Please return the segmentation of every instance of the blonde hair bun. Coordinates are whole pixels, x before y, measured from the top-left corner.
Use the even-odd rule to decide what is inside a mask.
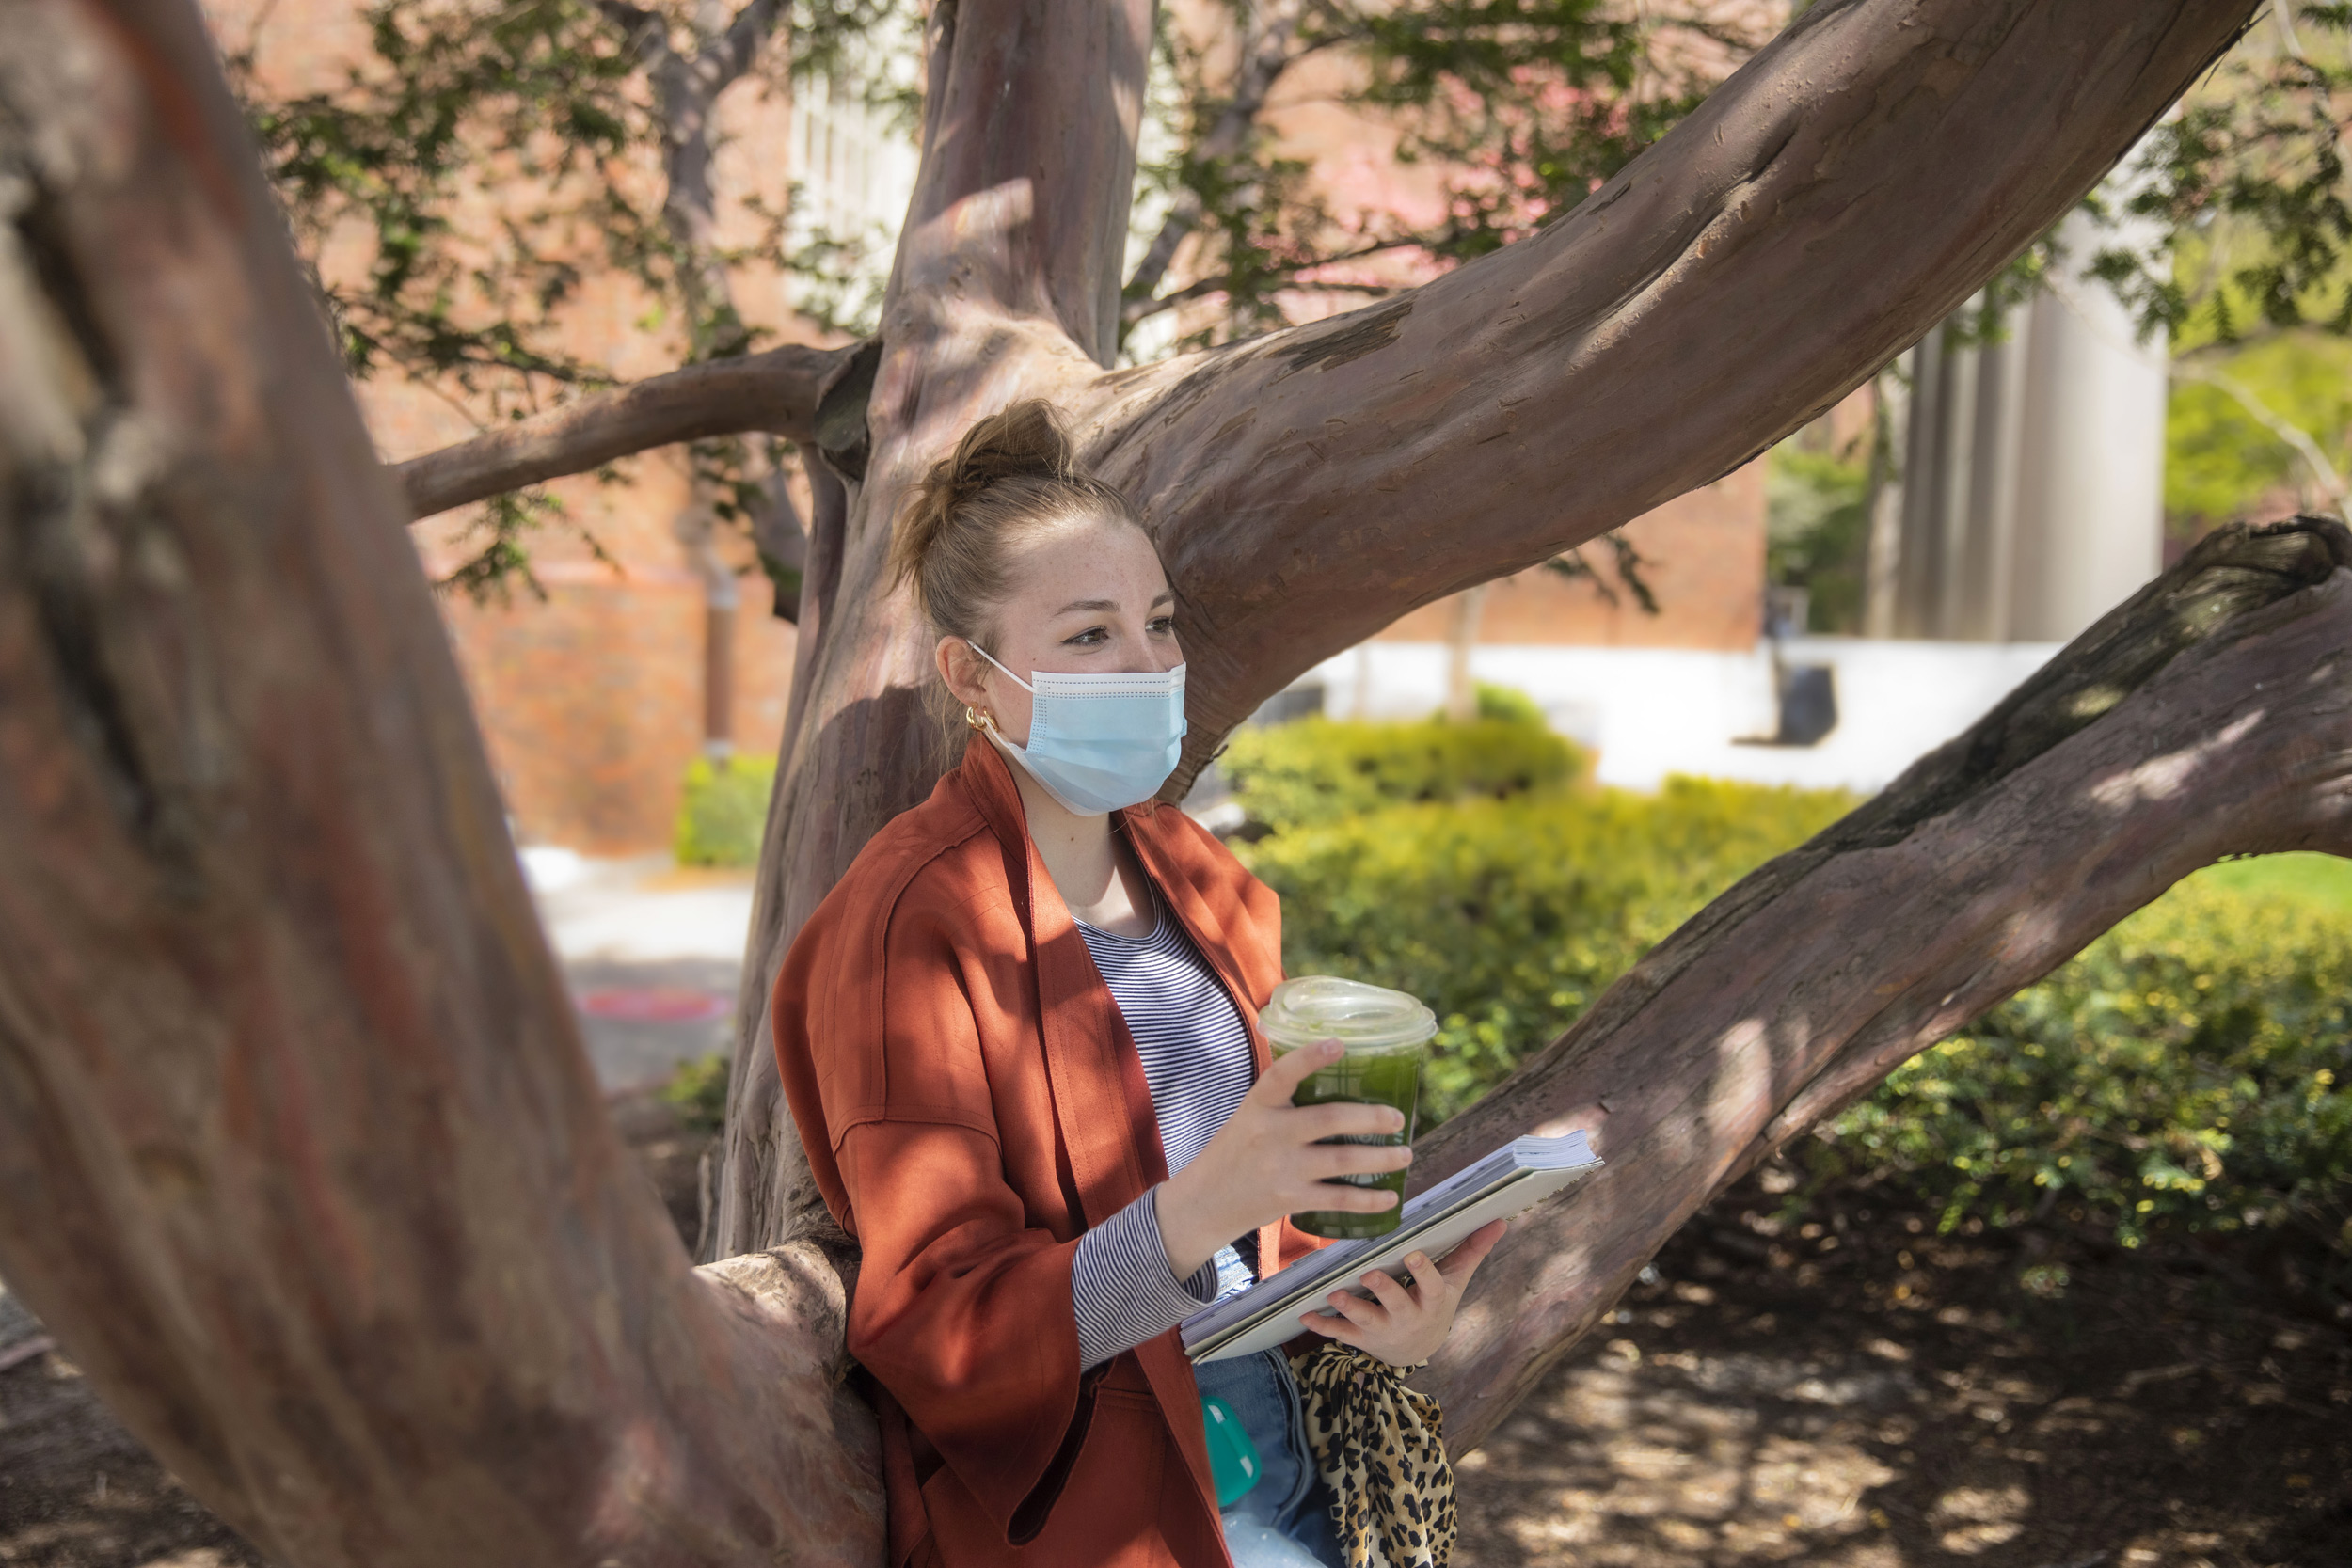
[[[1080,521],[1108,518],[1142,526],[1124,496],[1086,471],[1055,407],[1044,400],[1030,398],[977,420],[913,491],[894,528],[889,559],[892,584],[912,581],[926,615],[939,635],[977,638],[982,617],[1005,594],[1005,556],[1023,540]]]

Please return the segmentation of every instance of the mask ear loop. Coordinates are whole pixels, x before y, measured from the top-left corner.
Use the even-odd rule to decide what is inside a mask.
[[[999,739],[1003,738],[996,726],[993,714],[965,704],[964,712],[969,730],[996,734]],[[1035,689],[1030,683],[1023,680],[992,656],[975,641],[967,637],[962,639],[967,646],[1025,689],[1034,694]]]

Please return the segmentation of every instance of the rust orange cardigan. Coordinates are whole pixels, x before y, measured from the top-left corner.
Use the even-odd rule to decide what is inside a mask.
[[[1194,1379],[1173,1329],[1082,1377],[1071,1283],[1077,1238],[1167,1176],[1140,1056],[1031,840],[1006,760],[978,743],[924,803],[894,819],[867,846],[793,942],[773,992],[775,1043],[788,1101],[826,1203],[864,1253],[849,1320],[849,1350],[880,1384],[892,1565],[1221,1568],[1226,1563]],[[1279,902],[1215,839],[1177,808],[1144,805],[1116,815],[1147,876],[1240,1008],[1262,1070],[1268,1058],[1255,1018],[1280,976]],[[1321,1243],[1281,1223],[1260,1233],[1260,1255],[1277,1267]]]

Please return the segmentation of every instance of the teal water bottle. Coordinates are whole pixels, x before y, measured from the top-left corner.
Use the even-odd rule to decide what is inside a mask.
[[[1213,1480],[1220,1511],[1230,1506],[1256,1486],[1261,1475],[1261,1462],[1256,1449],[1233,1409],[1221,1398],[1207,1396],[1201,1400],[1203,1423]]]

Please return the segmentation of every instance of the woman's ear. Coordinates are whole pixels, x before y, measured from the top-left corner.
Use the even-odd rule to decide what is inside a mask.
[[[989,699],[983,681],[984,664],[966,639],[945,635],[935,645],[935,662],[947,690],[961,705],[983,711],[988,710]]]

